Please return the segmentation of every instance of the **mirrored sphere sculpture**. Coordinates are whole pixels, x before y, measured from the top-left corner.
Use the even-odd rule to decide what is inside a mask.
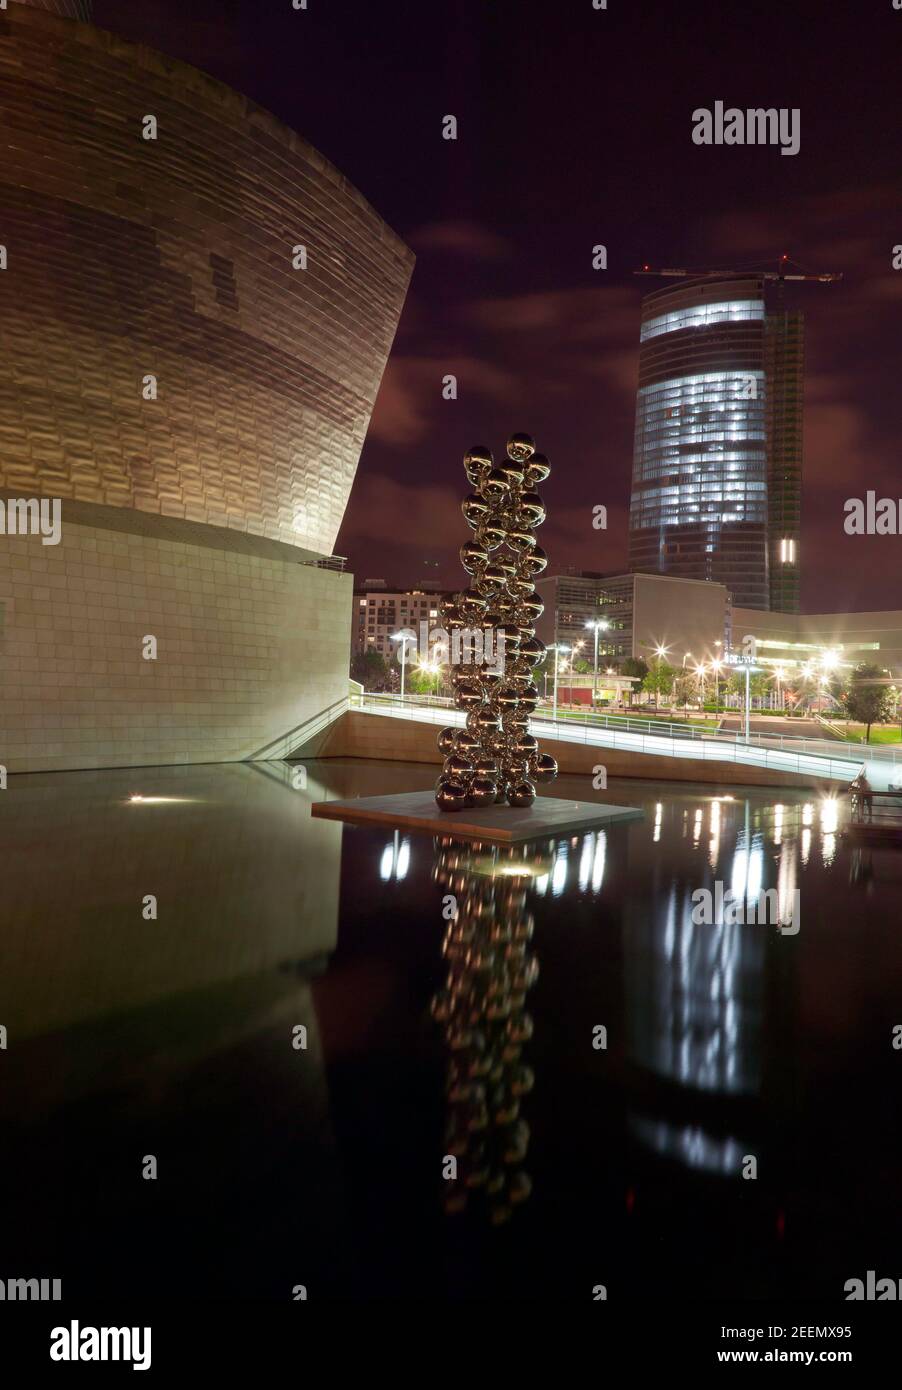
[[[528,726],[539,696],[531,674],[544,658],[545,646],[535,635],[534,623],[544,609],[533,582],[549,563],[544,549],[536,543],[535,529],[545,521],[546,509],[536,487],[550,475],[550,464],[527,433],[516,432],[508,439],[505,459],[497,466],[490,449],[477,444],[464,456],[464,469],[470,490],[462,502],[462,513],[473,535],[461,545],[460,557],[470,585],[441,606],[441,617],[452,637],[477,630],[483,635],[482,665],[465,656],[466,666],[454,665],[453,644],[449,655],[455,706],[466,713],[466,730],[443,729],[438,740],[444,768],[436,786],[436,803],[444,812],[505,802],[512,807],[528,807],[536,797],[536,782],[550,782],[558,773],[554,757],[542,753]]]

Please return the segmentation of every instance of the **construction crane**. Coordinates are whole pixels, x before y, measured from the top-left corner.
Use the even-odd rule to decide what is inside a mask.
[[[709,278],[741,278],[746,276],[775,282],[800,281],[804,282],[837,283],[843,279],[843,272],[811,273],[790,269],[796,265],[787,254],[779,256],[777,270],[759,270],[748,268],[741,270],[696,270],[685,268],[668,268],[654,269],[646,264],[633,273],[637,275],[671,278],[704,279]]]

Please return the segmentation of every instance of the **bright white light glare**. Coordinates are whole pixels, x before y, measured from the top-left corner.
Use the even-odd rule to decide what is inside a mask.
[[[603,830],[598,833],[592,873],[592,888],[595,893],[599,892],[603,881],[606,858],[606,834]]]
[[[196,798],[157,796],[146,796],[142,794],[134,794],[128,798],[128,804],[149,805],[155,804],[188,803],[194,802]]]

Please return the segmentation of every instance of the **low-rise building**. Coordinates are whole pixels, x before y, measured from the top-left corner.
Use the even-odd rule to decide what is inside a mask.
[[[397,644],[391,641],[391,635],[405,628],[411,628],[419,636],[421,623],[428,623],[431,628],[438,625],[439,617],[438,605],[446,590],[438,585],[427,581],[421,586],[408,589],[389,588],[383,579],[367,579],[361,588],[355,589],[353,598],[352,639],[353,650],[357,652],[376,651],[388,662],[393,658]]]
[[[731,642],[730,595],[723,584],[662,575],[637,573],[608,576],[566,571],[539,580],[536,586],[546,605],[536,632],[547,645],[557,643],[576,651],[594,665],[595,641],[591,623],[603,622],[598,638],[599,670],[635,656],[649,662],[659,651],[670,664],[678,665],[688,659],[700,661],[719,657]]]

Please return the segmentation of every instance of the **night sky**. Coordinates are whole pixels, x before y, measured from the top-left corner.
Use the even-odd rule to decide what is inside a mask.
[[[458,506],[466,487],[460,457],[476,441],[500,450],[514,428],[532,432],[555,469],[542,491],[550,510],[541,538],[553,562],[612,572],[625,568],[641,294],[666,283],[633,278],[637,265],[756,268],[786,252],[808,270],[844,271],[843,284],[790,289],[787,302],[807,317],[806,433],[802,533],[803,611],[902,607],[898,559],[902,537],[847,537],[843,502],[868,491],[900,499],[902,271],[892,270],[892,247],[902,243],[902,14],[887,0],[718,1],[610,0],[607,12],[587,0],[309,0],[306,13],[273,0],[94,0],[95,23],[192,63],[265,105],[335,162],[417,254],[417,266],[336,549],[356,573],[406,583],[429,577],[460,583],[457,549],[467,533]],[[801,108],[801,149],[793,158],[770,146],[699,147],[692,143],[692,111],[721,99],[728,106]],[[459,400],[442,400],[442,377],[458,376]],[[608,506],[608,531],[592,530],[592,507]],[[593,245],[607,246],[609,270],[592,270]],[[457,142],[441,139],[442,117],[458,118]]]

